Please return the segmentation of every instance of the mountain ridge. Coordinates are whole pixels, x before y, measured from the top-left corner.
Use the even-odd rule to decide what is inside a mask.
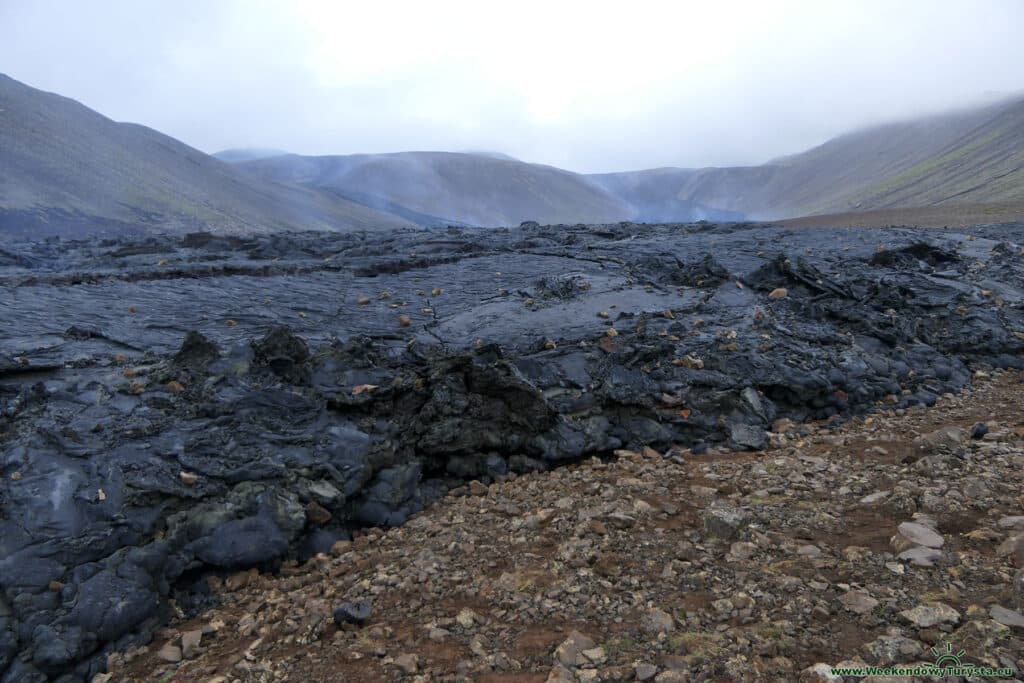
[[[229,233],[314,229],[339,231],[454,225],[508,226],[531,220],[547,224],[769,220],[927,207],[998,206],[1000,216],[1024,206],[1024,94],[981,106],[877,125],[840,135],[803,152],[780,157],[760,166],[693,168],[668,167],[616,173],[581,174],[552,166],[524,162],[497,152],[448,152],[418,151],[375,154],[302,156],[275,149],[228,149],[211,156],[145,125],[115,122],[72,99],[38,90],[0,73],[0,232],[28,236],[59,234],[210,231]]]
[[[628,220],[639,222],[667,222],[685,220],[777,220],[819,215],[844,215],[857,212],[967,205],[973,207],[998,206],[1003,214],[1006,206],[1024,206],[1024,93],[973,106],[966,106],[935,114],[877,124],[845,133],[804,151],[775,158],[764,164],[751,166],[694,168],[666,167],[634,171],[579,175],[627,206]],[[336,159],[383,158],[390,155],[350,155],[303,158]],[[281,157],[263,160],[263,170],[285,163]],[[541,216],[542,222],[567,222],[554,217]]]
[[[743,220],[740,212],[712,210],[693,201],[655,197],[629,182],[617,183],[614,174],[585,175],[548,165],[524,162],[503,154],[432,151],[409,151],[392,153],[312,156],[282,155],[237,163],[243,169],[265,179],[296,184],[365,201],[367,206],[380,210],[398,206],[413,214],[439,217],[450,223],[491,226],[514,225],[527,220],[550,224],[605,223],[622,221],[663,222],[702,220]]]
[[[681,183],[676,196],[721,208],[740,211],[755,219],[771,219],[883,209],[1009,202],[1024,202],[1024,94],[981,107],[961,109],[931,116],[883,124],[840,135],[804,152],[780,158],[761,166],[698,169]]]
[[[37,236],[66,234],[146,232],[156,230],[179,232],[204,229],[228,233],[310,229],[321,230],[345,230],[403,226],[409,223],[354,203],[324,197],[307,189],[264,182],[177,140],[140,124],[116,122],[69,98],[35,89],[0,73],[0,232]]]
[[[371,201],[396,204],[421,214],[440,217],[465,224],[488,226],[513,225],[529,220],[552,224],[565,223],[612,222],[630,219],[631,208],[623,202],[588,183],[577,174],[550,166],[468,153],[412,151],[396,153],[312,156],[287,155],[246,162],[238,166],[263,179],[350,194],[355,192]]]

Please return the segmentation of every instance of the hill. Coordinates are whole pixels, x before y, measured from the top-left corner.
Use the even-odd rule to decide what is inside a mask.
[[[30,235],[169,231],[266,232],[285,230],[359,230],[415,225],[513,225],[526,221],[554,224],[693,221],[768,220],[827,215],[829,221],[811,221],[804,224],[876,221],[890,216],[923,224],[962,224],[969,217],[1017,216],[1024,205],[1024,96],[980,107],[883,125],[843,135],[810,150],[758,166],[702,169],[664,168],[586,176],[550,166],[523,162],[499,153],[410,152],[337,156],[300,156],[273,149],[232,149],[210,156],[145,126],[115,122],[68,98],[37,90],[0,74],[0,233]],[[927,207],[928,215],[891,213]]]
[[[547,224],[591,222],[602,223],[631,219],[633,207],[588,181],[584,176],[549,166],[527,163],[495,155],[437,152],[404,152],[400,153],[316,157],[292,155],[261,159],[240,164],[240,168],[262,179],[306,186],[402,216],[421,225],[454,223],[485,226],[512,225],[531,220]]]
[[[778,224],[793,227],[872,227],[895,226],[949,228],[1011,223],[1024,223],[1024,203],[993,203],[977,205],[945,205],[926,207],[894,208],[835,214],[817,214],[776,221]]]
[[[58,234],[147,232],[155,230],[177,232],[204,229],[222,232],[263,232],[292,229],[347,230],[407,225],[403,220],[336,198],[329,198],[305,188],[289,187],[256,178],[163,134],[140,125],[115,122],[73,100],[32,88],[0,73],[0,233],[40,236]]]
[[[678,191],[696,171],[691,169],[671,168],[661,168],[632,172],[626,172],[588,175],[588,180],[618,198],[628,203],[632,208],[631,221],[652,223],[685,220],[700,220],[719,221],[744,220],[744,215],[738,211],[711,208],[691,199],[679,198]]]
[[[1003,205],[1024,203],[1024,97],[982,107],[874,127],[838,137],[816,148],[757,167],[701,169],[680,177],[674,198],[741,212],[753,218],[768,219],[815,214],[835,214],[893,208]]]
[[[238,163],[289,154],[287,151],[268,148],[236,148],[219,151],[213,154],[213,157],[229,163]]]

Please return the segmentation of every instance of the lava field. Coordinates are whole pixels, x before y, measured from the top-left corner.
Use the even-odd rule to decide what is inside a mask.
[[[200,610],[214,600],[199,577],[324,552],[362,527],[399,525],[453,487],[647,446],[682,457],[710,446],[757,450],[765,445],[777,419],[841,421],[880,404],[896,409],[928,404],[965,386],[979,367],[1024,368],[1024,224],[957,229],[793,229],[764,224],[537,226],[344,234],[304,233],[246,237],[208,235],[96,241],[53,240],[7,244],[0,257],[0,681],[86,680],[103,669],[106,654],[148,640],[173,609]]]

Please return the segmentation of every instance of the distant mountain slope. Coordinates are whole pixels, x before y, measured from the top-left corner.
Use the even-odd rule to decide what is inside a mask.
[[[906,207],[977,205],[1023,201],[1024,197],[1024,97],[984,107],[880,126],[837,137],[816,148],[757,167],[700,169],[682,178],[674,197],[718,208],[740,211],[758,219]]]
[[[289,154],[287,151],[268,148],[239,148],[235,149],[228,149],[217,152],[210,156],[229,163],[238,163]]]
[[[259,232],[306,229],[333,230],[372,229],[414,225],[514,225],[529,219],[544,223],[670,222],[696,220],[775,219],[923,207],[969,207],[986,215],[1005,215],[1005,207],[1024,206],[1024,96],[973,109],[875,127],[840,136],[813,149],[754,167],[689,169],[669,168],[588,176],[491,153],[416,152],[310,157],[257,149],[225,150],[212,157],[147,127],[113,121],[72,100],[34,89],[0,74],[0,233],[31,235],[207,230],[222,232]]]
[[[628,203],[632,208],[631,221],[652,223],[685,220],[737,221],[745,219],[739,211],[710,208],[690,199],[683,199],[677,196],[680,188],[696,173],[693,169],[660,168],[641,171],[586,175],[588,180],[614,196]]]
[[[405,152],[388,154],[310,157],[294,155],[257,160],[240,164],[241,168],[264,179],[297,184],[330,192],[390,211],[400,207],[410,216],[419,215],[427,222],[454,222],[485,226],[516,225],[529,219],[548,224],[567,223],[603,223],[630,219],[633,211],[631,206],[591,183],[583,176],[556,168],[487,155],[434,152]]]
[[[288,187],[261,180],[158,132],[139,125],[115,122],[72,100],[32,88],[0,74],[0,233],[35,235],[110,232],[181,231],[203,229],[225,232],[260,232],[289,229],[347,230],[407,225],[405,221],[355,203],[327,197],[304,188]]]

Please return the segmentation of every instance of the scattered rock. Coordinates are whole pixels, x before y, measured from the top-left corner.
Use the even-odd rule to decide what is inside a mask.
[[[316,525],[323,525],[331,520],[332,514],[325,508],[315,501],[311,501],[306,504],[305,509],[306,520],[311,524]]]
[[[227,577],[224,581],[224,588],[229,592],[237,591],[250,585],[258,578],[259,574],[258,570],[254,569],[244,571],[235,573]]]
[[[944,538],[934,530],[923,524],[912,522],[904,522],[899,525],[897,534],[891,540],[891,544],[895,551],[899,553],[914,547],[919,546],[938,549],[944,545]]]
[[[586,665],[588,661],[583,653],[592,649],[596,646],[593,640],[577,631],[572,631],[569,635],[556,649],[554,653],[554,658],[557,664],[570,669],[580,666]]]
[[[843,680],[841,676],[830,673],[834,665],[822,663],[817,663],[803,670],[800,675],[800,683],[807,683],[832,682],[840,682]]]
[[[203,635],[202,630],[191,630],[183,633],[181,639],[181,653],[184,658],[191,659],[197,655],[200,647]]]
[[[1016,567],[1024,567],[1024,533],[1019,534],[1012,534],[1005,539],[996,549],[997,556],[1002,557],[1009,557]]]
[[[915,566],[922,567],[932,567],[942,559],[943,554],[941,550],[922,546],[916,546],[897,554],[897,559],[907,562]]]
[[[882,501],[889,497],[891,493],[890,491],[879,491],[863,497],[859,502],[863,505],[873,505]]]
[[[576,683],[576,678],[572,671],[557,663],[550,671],[546,679],[545,678],[546,683]]]
[[[707,534],[726,540],[734,538],[744,529],[749,522],[750,518],[749,514],[738,508],[720,503],[716,503],[706,509],[703,516],[704,528]]]
[[[894,664],[907,663],[916,660],[924,655],[924,649],[919,642],[906,637],[900,634],[890,632],[890,634],[881,636],[863,646],[868,662],[880,666],[888,666]]]
[[[635,676],[636,680],[641,682],[651,680],[658,672],[658,668],[652,664],[646,663],[638,663],[634,665]]]
[[[1024,531],[1024,515],[1019,515],[1015,516],[1004,516],[998,520],[998,525],[1000,529],[1007,530]]]
[[[626,514],[615,512],[606,516],[605,520],[609,526],[611,526],[617,529],[629,529],[636,525],[636,518]]]
[[[244,637],[250,637],[255,630],[257,625],[255,616],[252,614],[244,614],[239,619],[237,623],[237,632]]]
[[[733,542],[727,555],[727,560],[741,562],[751,559],[757,550],[757,545],[753,543],[744,541]]]
[[[914,439],[914,446],[920,451],[931,453],[946,453],[955,451],[963,446],[967,441],[968,435],[962,428],[954,426],[946,426]]]
[[[666,612],[656,608],[652,608],[645,613],[641,621],[640,627],[643,632],[650,635],[656,635],[660,633],[669,633],[675,630],[675,622],[672,616]]]
[[[920,605],[913,608],[899,613],[903,619],[920,628],[928,628],[946,623],[954,624],[960,622],[960,613],[945,603],[934,602]]]
[[[419,659],[417,655],[412,653],[405,653],[394,658],[394,665],[400,669],[404,673],[410,675],[416,673],[419,667]]]
[[[164,662],[177,663],[182,660],[182,651],[180,647],[170,644],[166,644],[157,651],[157,657]]]
[[[1024,615],[1017,611],[997,605],[993,605],[990,609],[989,613],[992,619],[998,623],[1016,629],[1024,629]]]
[[[346,602],[337,607],[333,612],[333,618],[335,622],[339,627],[346,623],[361,626],[370,618],[372,607],[370,600],[363,600],[355,602]]]
[[[768,442],[768,436],[766,431],[762,428],[757,426],[742,424],[734,424],[730,429],[730,438],[732,443],[739,449],[752,450],[761,450],[765,448]]]
[[[858,614],[865,614],[870,612],[879,605],[879,601],[870,596],[867,592],[853,590],[843,594],[839,599],[846,610]]]
[[[464,629],[472,629],[479,619],[479,616],[472,610],[468,608],[463,608],[456,617],[457,623]]]

